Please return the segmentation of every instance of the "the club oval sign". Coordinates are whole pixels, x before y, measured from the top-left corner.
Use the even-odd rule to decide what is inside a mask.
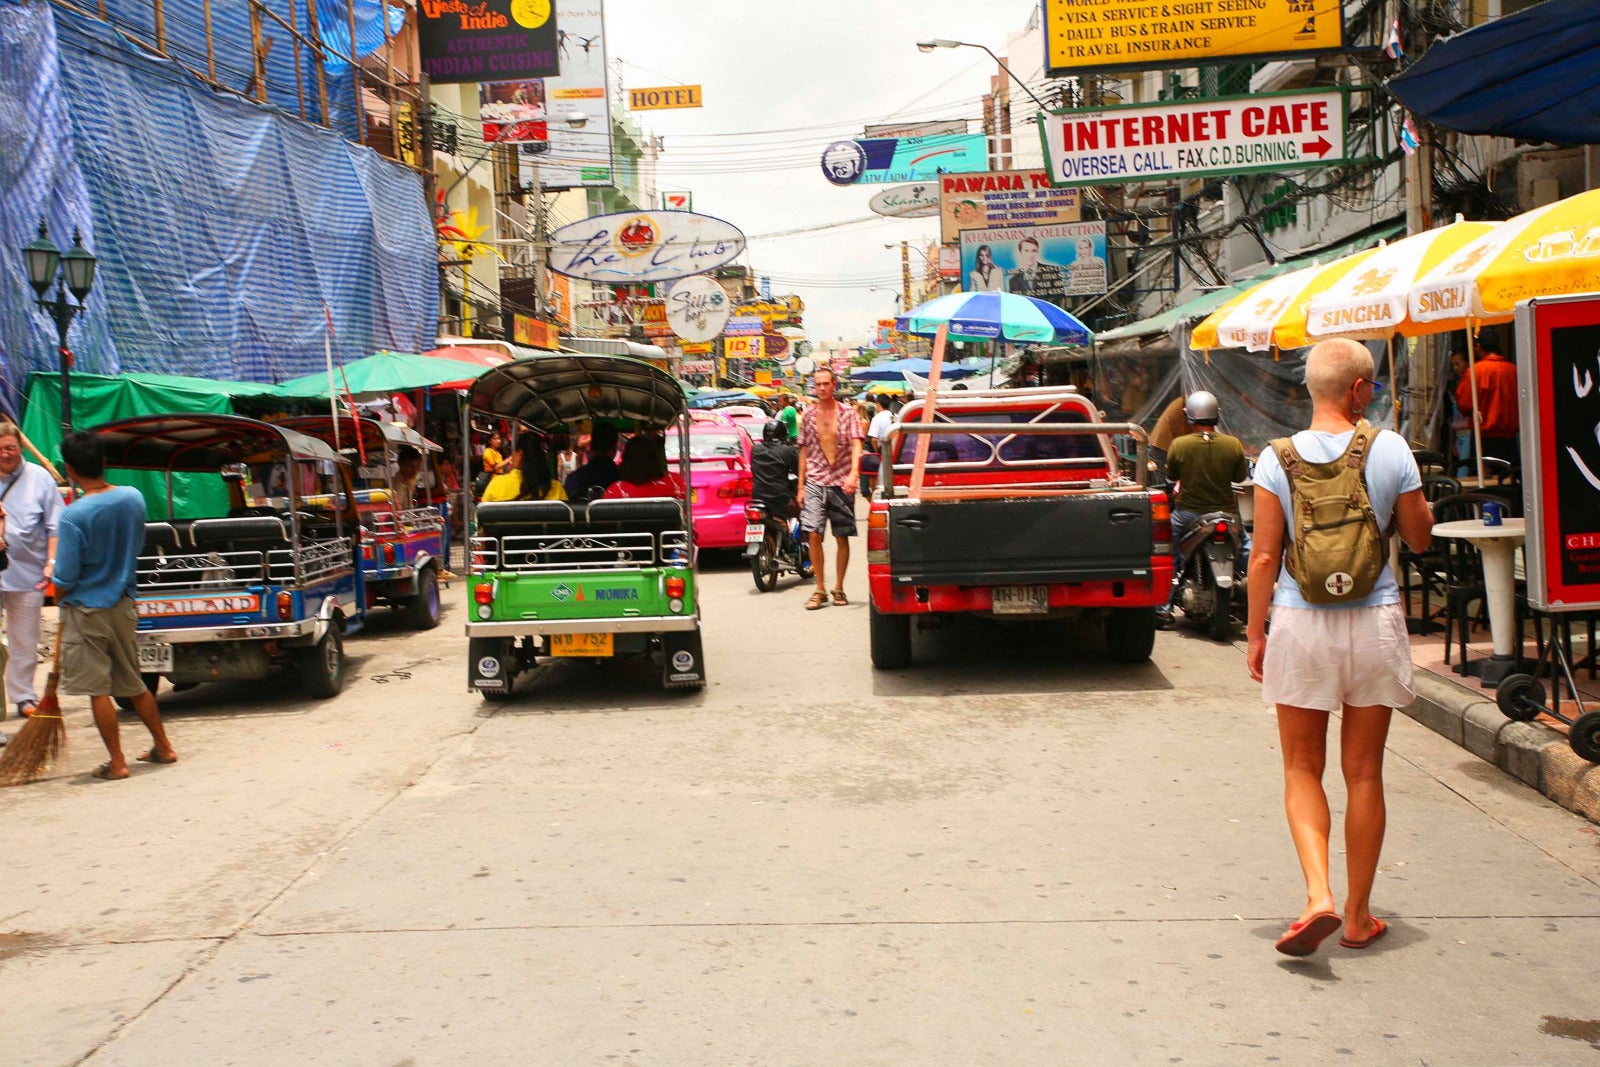
[[[746,249],[744,233],[726,221],[701,214],[679,211],[635,211],[598,216],[564,226],[551,235],[550,268],[560,274],[585,280],[613,283],[663,282],[690,277],[730,263]]]

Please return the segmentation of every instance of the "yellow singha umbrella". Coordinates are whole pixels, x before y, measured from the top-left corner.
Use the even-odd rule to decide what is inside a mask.
[[[1494,230],[1497,224],[1485,222],[1465,222],[1459,217],[1449,226],[1422,232],[1384,246],[1323,291],[1312,296],[1307,307],[1307,334],[1314,340],[1330,337],[1362,339],[1389,339],[1396,333],[1412,336],[1442,331],[1437,326],[1412,320],[1409,313],[1409,293],[1418,280],[1473,241]]]
[[[1378,250],[1368,249],[1342,258],[1328,265],[1315,265],[1269,279],[1221,306],[1193,329],[1189,347],[1198,350],[1217,348],[1240,348],[1252,351],[1300,348],[1312,343],[1306,332],[1306,309],[1309,301],[1345,276]]]

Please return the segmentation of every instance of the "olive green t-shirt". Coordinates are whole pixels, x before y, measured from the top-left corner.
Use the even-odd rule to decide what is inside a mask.
[[[1175,507],[1199,513],[1215,511],[1237,512],[1238,508],[1231,483],[1245,481],[1249,476],[1249,465],[1240,442],[1236,437],[1218,433],[1191,433],[1173,441],[1167,457],[1167,472],[1170,479],[1180,483]]]

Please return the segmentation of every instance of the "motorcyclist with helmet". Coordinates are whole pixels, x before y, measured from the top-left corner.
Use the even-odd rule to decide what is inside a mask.
[[[1190,394],[1184,403],[1184,414],[1190,432],[1174,440],[1165,458],[1168,481],[1178,484],[1171,517],[1174,544],[1179,546],[1204,514],[1215,512],[1229,512],[1243,535],[1239,567],[1244,568],[1248,563],[1250,540],[1240,520],[1232,484],[1248,480],[1251,467],[1239,438],[1217,431],[1221,407],[1211,392],[1201,390]],[[1170,621],[1171,601],[1159,616],[1164,621]],[[1179,587],[1175,573],[1173,598],[1178,594]]]
[[[798,447],[790,441],[787,428],[781,420],[774,418],[764,423],[761,441],[753,445],[751,454],[752,498],[766,507],[769,517],[785,521],[796,514],[795,499],[795,486],[798,475]]]

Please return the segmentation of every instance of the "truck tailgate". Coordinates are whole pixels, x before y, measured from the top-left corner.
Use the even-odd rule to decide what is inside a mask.
[[[1044,584],[1102,580],[1149,579],[1153,546],[1151,504],[1148,494],[1110,492],[1054,497],[909,502],[893,501],[888,508],[890,578],[897,584],[936,585]]]

